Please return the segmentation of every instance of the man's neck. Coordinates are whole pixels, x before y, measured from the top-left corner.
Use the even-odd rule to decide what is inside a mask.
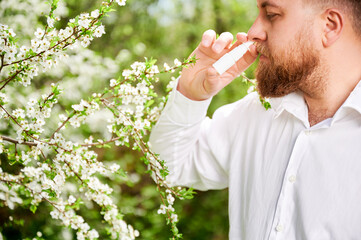
[[[316,125],[316,124],[334,116],[336,112],[341,106],[343,102],[342,103],[338,102],[333,102],[335,103],[330,102],[333,100],[329,99],[317,99],[309,98],[305,96],[305,100],[307,104],[308,108],[308,117],[310,126],[312,126]]]
[[[360,79],[356,80],[356,78],[348,81],[343,81],[339,79],[333,83],[331,80],[328,85],[321,93],[311,95],[304,91],[304,98],[306,103],[308,107],[308,113],[309,123],[311,127],[322,121],[329,118],[332,118],[340,107],[341,107],[355,87]]]

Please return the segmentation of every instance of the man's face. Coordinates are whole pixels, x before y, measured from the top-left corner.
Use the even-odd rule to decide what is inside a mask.
[[[255,41],[257,48],[261,55],[259,64],[256,72],[256,76],[258,84],[258,91],[262,97],[280,97],[295,91],[300,90],[310,94],[316,89],[324,88],[322,74],[325,74],[325,69],[321,69],[320,60],[320,53],[316,48],[314,43],[315,39],[314,29],[314,25],[311,17],[312,11],[309,7],[307,8],[302,4],[302,0],[259,0],[258,5],[260,13],[249,32],[249,38]]]

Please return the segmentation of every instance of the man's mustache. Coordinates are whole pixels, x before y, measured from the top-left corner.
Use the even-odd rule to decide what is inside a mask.
[[[256,46],[256,49],[258,53],[267,57],[268,59],[271,56],[270,53],[269,49],[263,44],[255,42],[257,43],[253,44]]]

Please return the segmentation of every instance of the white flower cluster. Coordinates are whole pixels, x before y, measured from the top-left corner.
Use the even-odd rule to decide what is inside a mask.
[[[122,125],[127,126],[131,125],[136,130],[140,131],[150,127],[150,122],[147,118],[143,118],[146,110],[145,103],[153,98],[149,94],[149,90],[150,90],[145,81],[139,83],[134,87],[129,83],[120,85],[119,90],[120,96],[118,97],[122,100],[122,105],[118,106],[119,116],[115,119],[110,121],[111,125],[108,126],[109,131],[113,133],[116,129],[116,125]],[[115,80],[111,80],[110,86],[113,87],[117,84]],[[132,123],[133,120],[131,116],[135,117],[134,123]]]
[[[4,62],[7,63],[14,61],[16,58],[15,56],[17,52],[16,46],[8,39],[13,38],[16,36],[16,35],[13,30],[6,25],[2,24],[0,24],[0,53],[2,52],[4,55]]]
[[[24,137],[23,133],[31,130],[33,133],[32,138],[35,139],[39,138],[40,134],[44,132],[44,127],[46,123],[46,119],[50,118],[52,109],[57,102],[53,94],[47,95],[44,94],[39,101],[35,100],[34,98],[30,98],[27,103],[25,109],[19,108],[12,110],[11,115],[17,122],[20,128],[18,128],[17,133],[17,139],[20,143],[24,142]],[[1,94],[0,98],[4,104],[8,101],[6,94]],[[6,113],[3,111],[1,111],[1,115],[4,115]],[[37,103],[42,101],[43,105]]]
[[[176,67],[180,67],[182,65],[182,61],[181,63],[177,58],[175,59],[174,60],[174,67],[171,67],[167,64],[169,63],[164,63],[164,65],[163,66],[165,71],[168,72],[174,72]]]
[[[5,204],[7,206],[11,209],[14,209],[16,203],[17,204],[22,204],[23,202],[21,198],[17,195],[16,188],[15,189],[13,188],[9,189],[9,187],[4,184],[5,183],[0,182],[0,200],[2,200]],[[0,167],[0,171],[2,171],[1,169]]]
[[[61,171],[57,171],[52,174],[56,175],[51,179],[47,173],[54,170],[46,163],[42,163],[39,167],[26,166],[20,171],[31,180],[28,185],[28,188],[34,193],[39,193],[34,195],[34,204],[38,203],[43,198],[49,199],[50,197],[49,192],[54,193],[57,198],[59,198],[66,180],[65,172]],[[41,191],[45,189],[47,191]]]
[[[79,26],[80,27],[85,29],[89,28],[92,21],[91,16],[90,17],[89,13],[82,13],[84,14],[80,14],[78,22]]]
[[[86,13],[81,14],[77,22],[73,18],[68,22],[79,25],[80,29],[69,26],[58,31],[55,29],[46,32],[40,28],[37,29],[34,34],[35,38],[31,40],[31,47],[23,46],[18,49],[13,39],[16,35],[13,30],[6,25],[0,24],[0,50],[4,55],[3,63],[10,65],[17,63],[21,63],[22,68],[20,72],[13,71],[13,75],[21,77],[17,80],[25,86],[29,85],[32,78],[37,75],[39,69],[46,71],[56,64],[64,55],[62,54],[64,49],[69,45],[76,45],[79,41],[82,46],[87,47],[93,39],[93,37],[101,37],[105,32],[103,25],[95,24],[101,12],[97,9],[90,14]],[[48,27],[52,28],[56,19],[47,17]],[[81,34],[79,37],[80,31],[89,31],[89,34]]]
[[[167,88],[169,91],[171,90],[176,86],[177,80],[175,77],[171,77],[171,81],[168,83]]]
[[[55,209],[49,214],[51,215],[53,219],[58,219],[62,221],[65,226],[70,226],[72,229],[77,230],[77,240],[94,239],[98,239],[99,235],[99,233],[94,229],[90,229],[90,226],[84,220],[82,216],[76,215],[75,211],[73,209],[67,210],[65,210],[66,203],[64,202],[58,202]]]
[[[72,105],[72,107],[78,114],[71,118],[69,122],[74,127],[80,127],[80,126],[87,118],[89,116],[94,114],[100,109],[99,104],[94,101],[90,102],[90,103],[82,99],[80,102],[80,104]]]
[[[162,175],[161,172],[162,171],[164,167],[161,164],[158,159],[156,159],[153,155],[149,154],[148,156],[147,154],[147,158],[151,164],[152,168],[153,176],[152,176],[155,182],[160,183],[164,182],[165,180]]]
[[[10,40],[16,34],[6,25],[0,24],[0,52],[4,52],[4,66],[11,65],[17,62],[21,63],[21,70],[11,72],[10,75],[18,76],[20,78],[19,82],[25,86],[29,86],[31,79],[38,75],[39,68],[46,71],[56,64],[59,59],[63,58],[62,49],[66,43],[59,44],[57,48],[51,46],[51,41],[57,36],[56,30],[54,30],[49,33],[45,34],[44,30],[38,28],[35,33],[35,38],[31,40],[31,47],[22,46],[18,49],[14,41]],[[62,31],[68,32],[72,29],[67,28],[66,30],[60,30],[59,35],[60,39]]]
[[[21,36],[28,36],[33,35],[34,31],[34,26],[38,26],[39,17],[44,15],[44,13],[48,13],[49,5],[46,1],[38,0],[0,0],[0,10],[1,22],[7,24],[11,24],[12,28]],[[53,13],[53,15],[60,16],[52,18],[59,22],[59,17],[67,17],[69,11],[68,10],[65,1],[59,1],[56,9]],[[52,28],[52,26],[48,23],[49,27]]]
[[[134,62],[131,66],[131,70],[127,69],[128,70],[124,70],[122,74],[125,79],[128,79],[132,77],[138,77],[145,72],[146,68],[146,64],[143,62]],[[159,70],[157,65],[153,65],[150,69],[148,69],[145,75],[147,77],[153,77],[154,75],[159,73]]]
[[[170,213],[170,218],[171,222],[175,222],[174,223],[178,222],[178,216],[175,212],[174,208],[173,207],[174,201],[175,199],[171,193],[170,190],[166,190],[167,195],[168,194],[166,199],[168,203],[168,206],[165,206],[163,203],[160,207],[157,212],[159,214],[165,214]]]
[[[69,27],[64,28],[66,29],[60,29],[58,32],[58,34],[55,33],[57,33],[56,30],[54,32],[56,37],[56,35],[58,36],[60,40],[64,40],[70,38],[74,32],[73,28]]]
[[[130,239],[128,240],[134,239],[139,236],[138,230],[134,230],[133,226],[127,224],[124,220],[122,220],[117,208],[112,202],[109,196],[105,194],[100,192],[101,190],[97,192],[95,191],[88,191],[85,195],[89,200],[93,200],[105,209],[107,209],[101,213],[104,215],[104,220],[108,222],[111,226],[111,238],[114,239]],[[99,186],[98,185],[98,190],[101,185],[104,186],[104,185],[97,182]]]
[[[87,181],[88,190],[85,194],[87,199],[95,202],[100,206],[107,210],[104,213],[104,219],[111,224],[112,231],[112,238],[117,239],[119,233],[119,239],[135,239],[140,233],[130,225],[127,225],[124,221],[119,219],[118,211],[110,196],[113,190],[106,184],[101,183],[98,178],[93,175],[96,173],[101,173],[104,175],[106,171],[115,171],[119,169],[119,165],[113,164],[110,170],[106,170],[102,163],[96,160],[96,153],[85,148],[80,148],[70,154],[64,151],[60,151],[54,160],[53,158],[54,167],[51,169],[49,165],[44,163],[37,167],[28,166],[23,168],[22,173],[28,178],[33,180],[27,185],[32,193],[38,193],[33,195],[34,199],[32,203],[36,204],[40,202],[42,198],[50,199],[49,191],[55,193],[56,198],[60,200],[53,202],[55,209],[51,212],[51,216],[55,219],[61,220],[65,226],[70,226],[77,231],[77,239],[95,239],[99,237],[98,231],[91,229],[81,216],[77,216],[73,210],[65,210],[67,205],[71,206],[76,202],[76,198],[71,194],[66,202],[59,197],[64,188],[67,176],[81,176],[82,181]],[[57,144],[64,145],[68,144],[60,133],[56,133],[52,142]],[[46,174],[51,171],[54,177],[51,180]]]
[[[90,177],[88,185],[90,190],[85,193],[86,198],[95,202],[105,210],[101,213],[104,215],[104,219],[110,224],[112,229],[111,234],[112,239],[130,239],[128,240],[134,239],[139,236],[139,232],[132,227],[131,225],[127,225],[126,222],[121,219],[120,215],[116,206],[113,202],[109,195],[113,190],[107,185],[100,182],[98,178]],[[114,167],[118,169],[118,166]]]

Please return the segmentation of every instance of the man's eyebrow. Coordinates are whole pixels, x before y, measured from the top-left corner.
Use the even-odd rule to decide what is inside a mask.
[[[261,8],[264,8],[268,6],[279,8],[283,8],[282,7],[270,1],[265,1],[261,4]]]

